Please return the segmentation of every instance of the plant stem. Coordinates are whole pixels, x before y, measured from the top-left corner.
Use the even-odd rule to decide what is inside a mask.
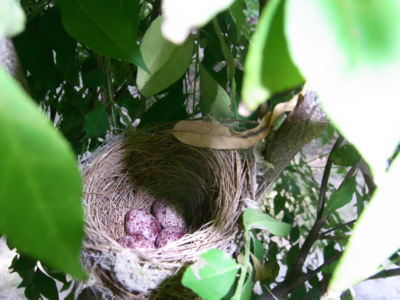
[[[114,130],[113,129],[114,133],[117,128],[116,118],[115,114],[115,110],[114,106],[115,104],[113,95],[112,82],[110,74],[110,59],[108,58],[106,58],[106,69],[107,85],[108,97],[110,102],[111,108],[112,119]]]
[[[197,30],[196,35],[196,49],[195,68],[194,76],[193,95],[193,99],[192,114],[192,118],[196,117],[195,116],[195,112],[196,96],[197,83],[198,75],[199,55],[199,34]]]
[[[319,196],[318,198],[317,215],[317,219],[321,219],[324,210],[325,200],[327,187],[332,166],[333,162],[331,158],[332,153],[338,148],[339,148],[344,139],[342,136],[339,136],[334,145],[329,155],[325,168],[323,176],[321,183]]]
[[[249,231],[246,231],[245,234],[246,243],[245,248],[244,263],[241,268],[241,272],[234,296],[231,298],[234,300],[240,300],[247,272],[250,256],[250,236]]]

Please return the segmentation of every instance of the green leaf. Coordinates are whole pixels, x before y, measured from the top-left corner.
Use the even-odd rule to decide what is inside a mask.
[[[101,137],[106,135],[108,129],[109,130],[110,130],[110,126],[108,118],[107,109],[107,105],[101,105],[93,109],[85,115],[85,128],[88,138]]]
[[[38,268],[37,269],[33,278],[33,282],[36,288],[42,295],[51,300],[56,299],[58,300],[58,292],[55,281],[51,278],[46,275]]]
[[[214,18],[213,23],[214,29],[219,41],[220,46],[229,70],[229,77],[231,81],[234,80],[235,70],[235,63],[232,52],[230,50],[222,34],[220,26],[219,26],[217,18]]]
[[[400,75],[400,2],[396,0],[379,1],[369,0],[338,1],[332,0],[323,1],[305,0],[287,0],[285,21],[289,46],[292,57],[311,86],[318,91],[325,111],[350,143],[354,144],[372,168],[378,181],[385,171],[387,164],[387,158],[391,156],[400,138],[400,131],[394,129],[400,127],[397,109],[393,109],[393,105],[398,102],[398,79]],[[317,40],[319,47],[314,47]],[[359,134],[361,127],[363,134]],[[371,138],[375,141],[371,145]]]
[[[187,96],[183,95],[177,95],[173,94],[163,98],[158,101],[149,108],[144,114],[138,127],[138,128],[142,128],[147,125],[153,123],[165,123],[177,121],[187,119],[188,115],[187,116],[186,108],[184,104]]]
[[[251,32],[250,27],[246,19],[246,16],[244,12],[244,8],[242,6],[242,2],[241,0],[237,0],[230,6],[229,11],[236,24],[237,30],[237,35],[236,40],[239,41],[241,37],[242,33],[249,41],[251,36]]]
[[[251,298],[253,287],[254,274],[252,266],[249,263],[249,274],[247,279],[243,286],[242,293],[240,299],[241,300],[250,300]]]
[[[335,270],[329,287],[334,291],[340,292],[345,290],[364,279],[369,277],[378,272],[377,268],[388,258],[400,248],[400,236],[397,229],[400,228],[400,220],[398,213],[400,210],[400,200],[399,202],[400,188],[399,180],[400,176],[400,159],[398,156],[393,162],[381,185],[375,192],[372,199],[364,210],[356,224],[351,238],[343,255],[339,261],[338,265]]]
[[[201,105],[203,114],[211,114],[215,118],[228,118],[231,112],[230,109],[230,99],[227,93],[209,73],[203,65],[200,65],[200,85]]]
[[[8,37],[13,36],[18,34],[24,30],[26,18],[25,19],[25,14],[17,0],[2,0],[2,7],[0,10],[0,37]]]
[[[205,299],[215,300],[223,298],[227,294],[235,280],[237,273],[239,269],[239,265],[227,254],[217,249],[211,249],[201,255],[198,261],[187,268],[182,279],[182,284],[196,292],[201,297]]]
[[[289,267],[294,263],[297,256],[300,250],[299,243],[297,243],[297,244],[291,247],[287,253],[286,262],[287,262],[287,266]]]
[[[43,42],[43,37],[39,31],[39,24],[40,18],[37,17],[28,23],[26,30],[21,34],[17,36],[13,39],[18,56],[24,69],[28,70],[31,75],[39,80],[43,86],[54,91],[60,84],[62,80],[62,75],[55,65],[53,49],[50,46]]]
[[[14,80],[0,69],[0,125],[3,129],[0,134],[2,145],[0,149],[0,156],[3,160],[0,176],[0,233],[5,234],[10,241],[21,253],[25,253],[42,261],[56,269],[65,271],[79,278],[83,278],[84,274],[80,262],[80,250],[83,237],[83,212],[81,203],[82,189],[82,184],[75,157],[68,144],[60,134],[45,119],[39,110]]]
[[[336,190],[330,196],[325,209],[324,211],[324,215],[326,215],[335,211],[339,208],[342,207],[347,204],[352,200],[353,195],[356,190],[356,177],[354,176],[347,180]]]
[[[205,25],[217,15],[218,13],[223,11],[229,7],[235,0],[194,0],[190,1],[182,0],[178,1],[174,0],[163,0],[163,13],[164,19],[162,29],[164,37],[177,44],[183,43],[194,27],[201,27]]]
[[[108,0],[99,1],[93,0],[59,0],[58,3],[60,7],[62,19],[65,28],[68,33],[79,42],[102,55],[117,59],[125,60],[135,64],[146,70],[146,68],[136,40],[139,17],[139,1],[123,0],[118,1]]]
[[[128,114],[133,122],[134,121],[139,117],[143,105],[139,99],[133,97],[130,92],[127,90],[119,97],[121,98],[117,99],[117,104],[124,107],[128,110]]]
[[[247,208],[243,215],[243,223],[246,230],[248,231],[252,229],[256,229],[267,230],[271,232],[272,234],[283,237],[288,235],[290,231],[291,225],[286,223],[281,222],[265,214],[257,209],[251,208]]]
[[[150,73],[150,74],[141,68],[138,69],[137,78],[137,86],[141,94],[147,97],[154,95],[168,87],[179,79],[187,69],[191,61],[194,49],[194,43],[193,38],[188,38],[182,46],[177,46],[166,40],[161,33],[161,27],[162,17],[158,17],[151,25],[146,32],[144,36],[140,47],[144,61]]]
[[[361,157],[357,150],[353,145],[349,144],[342,146],[334,151],[330,157],[335,164],[341,166],[351,166],[361,158]]]
[[[249,109],[254,110],[261,104],[274,94],[299,85],[304,82],[302,75],[292,61],[288,51],[288,47],[284,33],[284,0],[271,0],[263,11],[258,23],[257,29],[250,46],[247,58],[245,62],[242,96],[244,102]]]
[[[44,42],[50,46],[56,53],[56,64],[61,73],[62,72],[66,79],[72,82],[76,85],[79,85],[79,64],[76,58],[76,50],[77,42],[66,33],[62,24],[59,12],[52,8],[48,8],[44,13],[39,20],[38,28],[42,36],[41,42]]]

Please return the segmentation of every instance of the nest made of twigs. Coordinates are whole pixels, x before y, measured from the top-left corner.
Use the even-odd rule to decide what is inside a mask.
[[[92,289],[101,292],[103,298],[193,298],[194,294],[180,285],[181,267],[197,260],[199,255],[212,248],[216,248],[232,254],[237,250],[238,220],[242,211],[243,189],[247,187],[248,177],[242,159],[237,151],[220,151],[189,146],[179,142],[170,134],[153,134],[139,131],[133,134],[111,142],[89,160],[83,168],[85,183],[86,238],[82,255],[83,263],[94,279]],[[154,200],[160,197],[179,201],[186,209],[187,234],[182,238],[155,251],[139,252],[120,246],[116,240],[124,235],[124,216],[132,208],[149,210]]]

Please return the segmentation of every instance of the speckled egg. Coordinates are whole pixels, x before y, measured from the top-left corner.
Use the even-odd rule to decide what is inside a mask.
[[[119,244],[125,247],[140,251],[152,250],[156,250],[155,244],[150,241],[141,235],[137,234],[132,234],[134,235],[126,235],[122,237],[118,240]]]
[[[159,234],[156,240],[156,247],[159,248],[164,246],[171,242],[178,240],[184,236],[185,235],[185,231],[178,227],[167,227],[162,230]]]
[[[153,203],[152,212],[161,226],[162,228],[171,227],[178,227],[182,229],[186,228],[185,216],[185,212],[183,207],[180,203],[176,202],[169,202],[165,200],[158,200]]]
[[[161,229],[160,225],[155,217],[148,212],[140,209],[131,209],[127,214],[125,220],[125,225],[126,231],[129,235],[133,235],[138,234],[143,236],[151,242],[154,243]]]

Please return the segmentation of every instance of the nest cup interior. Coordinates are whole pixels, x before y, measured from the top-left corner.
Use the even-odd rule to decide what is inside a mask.
[[[132,251],[139,256],[143,262],[158,262],[152,268],[175,270],[186,263],[196,261],[200,254],[213,247],[231,253],[236,250],[237,222],[241,212],[240,206],[241,190],[246,184],[246,177],[239,154],[235,151],[220,151],[193,147],[179,142],[172,135],[158,134],[152,135],[147,132],[139,132],[110,143],[92,157],[83,167],[85,182],[86,240],[83,251],[83,261],[86,268],[92,273],[99,269],[104,276],[102,259],[112,261],[113,254],[127,250],[115,241],[126,234],[124,224],[125,215],[132,207],[149,211],[154,201],[159,198],[181,202],[186,211],[187,234],[182,238],[162,248],[144,253]],[[107,272],[112,272],[113,268],[107,265]],[[116,277],[111,274],[108,279]]]

